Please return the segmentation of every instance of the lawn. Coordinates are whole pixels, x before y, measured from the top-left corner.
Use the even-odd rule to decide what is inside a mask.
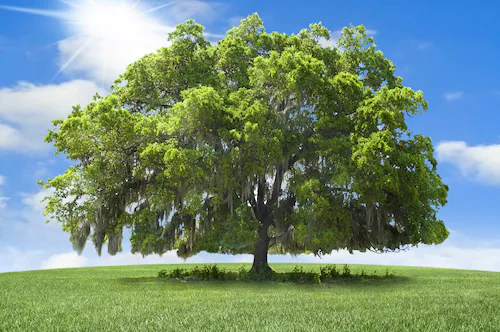
[[[156,279],[157,271],[176,265],[148,265],[141,266],[107,267],[52,270],[0,274],[0,331],[234,331],[500,331],[500,273],[407,267],[389,267],[397,274],[395,279],[339,282],[332,284],[311,285],[247,282],[181,282]],[[371,274],[375,269],[380,276],[385,273],[386,267],[353,265],[351,269],[355,273],[363,268]],[[295,265],[286,264],[272,264],[276,271],[292,270]],[[236,270],[240,264],[219,264],[223,267]],[[306,270],[319,269],[319,265],[303,265]]]

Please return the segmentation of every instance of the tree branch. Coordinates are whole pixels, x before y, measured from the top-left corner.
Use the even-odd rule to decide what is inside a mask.
[[[251,192],[249,196],[248,201],[250,204],[254,213],[254,216],[257,220],[257,217],[256,217],[258,213],[258,207],[254,192]]]
[[[258,179],[258,184],[257,203],[257,208],[258,216],[260,217],[259,213],[263,212],[264,208],[265,188],[265,184],[266,180],[265,179],[265,174],[263,179],[262,176],[259,176]]]

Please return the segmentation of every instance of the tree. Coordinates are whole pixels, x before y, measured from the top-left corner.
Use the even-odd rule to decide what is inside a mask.
[[[111,255],[121,251],[123,228],[130,228],[132,251],[146,255],[176,249],[179,257],[188,257],[202,251],[231,254],[250,253],[254,255],[253,272],[268,272],[267,253],[312,253],[320,255],[340,249],[383,252],[404,249],[411,246],[444,242],[449,233],[436,213],[446,202],[448,188],[437,174],[431,138],[410,132],[404,118],[428,109],[422,93],[404,86],[393,65],[366,35],[364,26],[344,28],[335,47],[321,45],[330,38],[329,31],[319,23],[292,35],[265,32],[261,19],[254,13],[229,30],[225,38],[214,46],[204,39],[202,26],[190,20],[178,26],[169,36],[170,45],[135,62],[116,80],[108,96],[97,95],[86,108],[77,105],[66,119],[55,120],[45,140],[54,144],[57,154],[63,153],[74,162],[63,174],[40,184],[54,192],[47,199],[46,213],[62,223],[63,230],[68,232],[75,249],[81,253],[90,236],[99,254],[104,243]]]

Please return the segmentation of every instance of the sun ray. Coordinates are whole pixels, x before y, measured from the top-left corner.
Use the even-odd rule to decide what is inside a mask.
[[[58,45],[59,44],[64,41],[66,41],[80,37],[84,37],[84,35],[75,35],[77,34],[70,36],[49,44],[43,46],[42,49],[43,49]]]
[[[0,5],[0,9],[19,12],[27,13],[36,15],[49,17],[63,19],[68,19],[69,17],[68,13],[60,11],[31,8],[21,7],[12,6]]]
[[[137,0],[132,6],[132,8],[135,8],[141,1],[142,0]],[[123,4],[123,0],[122,0],[122,4]]]
[[[141,13],[144,14],[149,14],[155,12],[159,10],[175,4],[178,3],[182,2],[180,1],[173,1],[156,7],[151,8]]]
[[[82,7],[72,2],[65,0],[58,0],[59,2],[67,5],[73,8],[78,9],[82,8]]]
[[[86,47],[91,43],[92,39],[88,39],[71,57],[66,63],[65,62],[51,80],[50,82],[51,82],[63,71],[78,57],[81,52],[83,52]]]

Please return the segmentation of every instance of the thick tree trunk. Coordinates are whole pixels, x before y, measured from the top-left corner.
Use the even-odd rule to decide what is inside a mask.
[[[254,201],[254,210],[256,218],[261,222],[258,229],[258,238],[255,245],[253,265],[250,272],[259,274],[260,275],[271,275],[272,271],[268,264],[267,258],[270,240],[268,233],[268,229],[271,224],[271,214],[270,205],[265,204],[266,184],[265,176],[260,176],[258,182],[257,198]]]
[[[251,271],[258,274],[267,274],[272,272],[271,268],[269,267],[267,258],[270,238],[267,233],[268,226],[260,226],[259,229],[259,237],[256,243],[254,253],[254,259]]]

